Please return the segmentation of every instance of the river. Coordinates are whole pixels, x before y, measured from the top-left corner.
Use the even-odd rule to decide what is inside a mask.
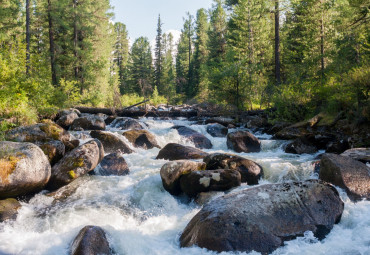
[[[174,197],[164,190],[159,173],[161,167],[167,160],[154,160],[160,149],[143,150],[135,148],[135,153],[124,156],[131,171],[129,176],[86,176],[76,180],[77,191],[65,200],[56,203],[42,192],[27,202],[23,202],[16,221],[0,223],[0,254],[60,255],[69,254],[70,245],[80,229],[87,225],[101,226],[106,232],[111,246],[117,254],[128,255],[180,255],[218,254],[198,247],[179,248],[179,235],[192,218],[202,207],[184,196]],[[351,202],[343,190],[338,189],[345,204],[342,219],[324,240],[318,241],[309,231],[304,236],[288,242],[272,254],[281,254],[370,255],[370,201]],[[227,149],[226,138],[213,138],[207,133],[205,125],[194,125],[190,127],[205,135],[212,141],[213,149],[203,151],[233,153],[255,161],[264,167],[265,176],[260,184],[317,178],[313,171],[312,162],[317,155],[296,155],[283,153],[282,147],[285,142],[272,140],[269,135],[254,133],[262,141],[262,151],[258,153],[236,153]],[[176,129],[170,129],[174,125],[190,125],[194,123],[186,120],[166,120],[140,119],[149,125],[149,130],[157,136],[158,143],[163,146],[171,142],[192,145],[180,137]],[[245,184],[229,192],[251,187]],[[118,131],[108,127],[106,128],[112,132]],[[73,133],[83,138],[80,132]],[[220,255],[245,253],[224,253]]]

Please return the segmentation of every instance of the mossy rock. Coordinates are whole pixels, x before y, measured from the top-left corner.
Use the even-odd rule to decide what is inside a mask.
[[[0,222],[1,222],[12,219],[16,219],[17,213],[17,212],[21,207],[21,205],[16,199],[12,198],[8,198],[10,199],[0,200]]]

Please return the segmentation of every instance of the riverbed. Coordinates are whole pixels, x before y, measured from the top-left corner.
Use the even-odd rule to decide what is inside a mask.
[[[29,201],[23,202],[16,221],[0,222],[0,254],[64,255],[69,253],[70,244],[82,228],[87,225],[101,226],[106,232],[110,243],[116,254],[129,255],[180,255],[219,254],[198,247],[180,248],[179,237],[189,221],[202,207],[185,196],[175,197],[164,190],[159,173],[161,167],[168,161],[155,159],[159,151],[158,147],[148,150],[132,148],[136,153],[123,155],[130,168],[129,176],[107,176],[89,175],[75,181],[78,188],[69,198],[58,202],[44,192],[39,193]],[[159,145],[163,147],[168,143],[177,143],[194,146],[192,143],[182,138],[175,129],[170,129],[175,125],[186,125],[203,134],[212,141],[213,148],[205,151],[210,153],[215,152],[233,153],[255,161],[263,167],[265,175],[260,184],[300,181],[318,178],[312,163],[320,152],[316,154],[293,155],[285,153],[283,147],[286,141],[271,140],[271,136],[260,133],[254,133],[262,142],[262,151],[258,153],[235,153],[226,147],[226,138],[215,138],[206,133],[206,125],[198,125],[185,119],[173,120],[155,120],[151,118],[139,119],[148,125],[149,131],[156,135]],[[306,232],[304,236],[288,242],[272,254],[317,254],[370,255],[370,201],[351,202],[343,190],[337,188],[345,205],[342,219],[322,241],[317,240],[311,232]],[[89,141],[83,132],[72,132],[84,142]],[[233,192],[252,187],[245,184],[228,192]],[[107,130],[117,133],[123,132],[108,126]],[[223,252],[222,255],[231,254],[248,254]],[[219,193],[214,199],[223,194]]]

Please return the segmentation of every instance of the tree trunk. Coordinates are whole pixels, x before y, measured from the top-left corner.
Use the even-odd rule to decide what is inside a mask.
[[[50,53],[51,66],[52,78],[52,84],[55,86],[57,86],[56,66],[55,56],[55,52],[54,37],[53,24],[51,10],[51,0],[48,0],[48,15],[49,31],[49,35]]]
[[[324,48],[325,38],[324,23],[324,19],[323,0],[321,0],[321,9],[322,7],[321,16],[322,14],[320,22],[321,24],[321,58],[321,70],[322,80],[324,77],[325,64],[324,53],[325,55]]]
[[[26,0],[26,72],[27,76],[29,76],[30,66],[30,0]]]
[[[73,0],[74,18],[73,24],[74,30],[73,38],[74,46],[75,68],[74,66],[74,70],[75,78],[77,81],[79,77],[79,69],[78,64],[79,66],[78,55],[78,38],[77,21],[77,9],[76,11],[77,5],[77,0]]]
[[[275,0],[275,78],[276,84],[280,84],[281,82],[281,76],[280,72],[281,68],[280,63],[280,26],[279,21],[280,17],[279,4],[279,0]]]

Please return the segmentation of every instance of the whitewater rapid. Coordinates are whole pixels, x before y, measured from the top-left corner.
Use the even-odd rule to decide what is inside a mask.
[[[184,196],[174,197],[164,190],[159,173],[161,166],[169,161],[155,159],[160,149],[155,148],[148,150],[134,148],[135,153],[123,155],[130,169],[129,176],[86,176],[76,180],[76,191],[65,200],[57,201],[43,193],[37,195],[27,202],[23,202],[16,221],[0,222],[0,254],[49,255],[60,255],[69,254],[70,244],[82,228],[87,225],[101,226],[106,232],[110,243],[116,254],[129,255],[180,255],[219,254],[198,247],[186,248],[179,248],[179,235],[192,218],[202,207]],[[305,236],[286,242],[284,246],[271,254],[278,255],[298,254],[353,255],[370,255],[370,201],[351,202],[343,190],[338,188],[345,205],[341,222],[337,224],[324,240],[318,241],[311,232],[306,232]],[[285,142],[271,140],[270,136],[263,134],[255,134],[262,142],[262,151],[258,153],[236,153],[227,149],[226,138],[214,138],[207,133],[205,125],[192,125],[191,128],[207,136],[213,144],[213,149],[203,151],[234,153],[255,161],[264,167],[265,177],[259,184],[295,181],[317,178],[312,163],[317,155],[301,155],[285,154],[282,148]],[[149,126],[149,131],[156,135],[159,145],[163,146],[171,142],[187,145],[193,145],[182,138],[172,126],[177,125],[190,125],[195,123],[184,120],[162,120],[140,119]],[[82,133],[76,132],[75,135],[85,141],[89,140]],[[231,192],[251,187],[244,184]],[[107,129],[116,134],[123,131],[112,129],[108,125]],[[224,252],[220,255],[248,254]],[[251,254],[260,254],[253,251]]]

